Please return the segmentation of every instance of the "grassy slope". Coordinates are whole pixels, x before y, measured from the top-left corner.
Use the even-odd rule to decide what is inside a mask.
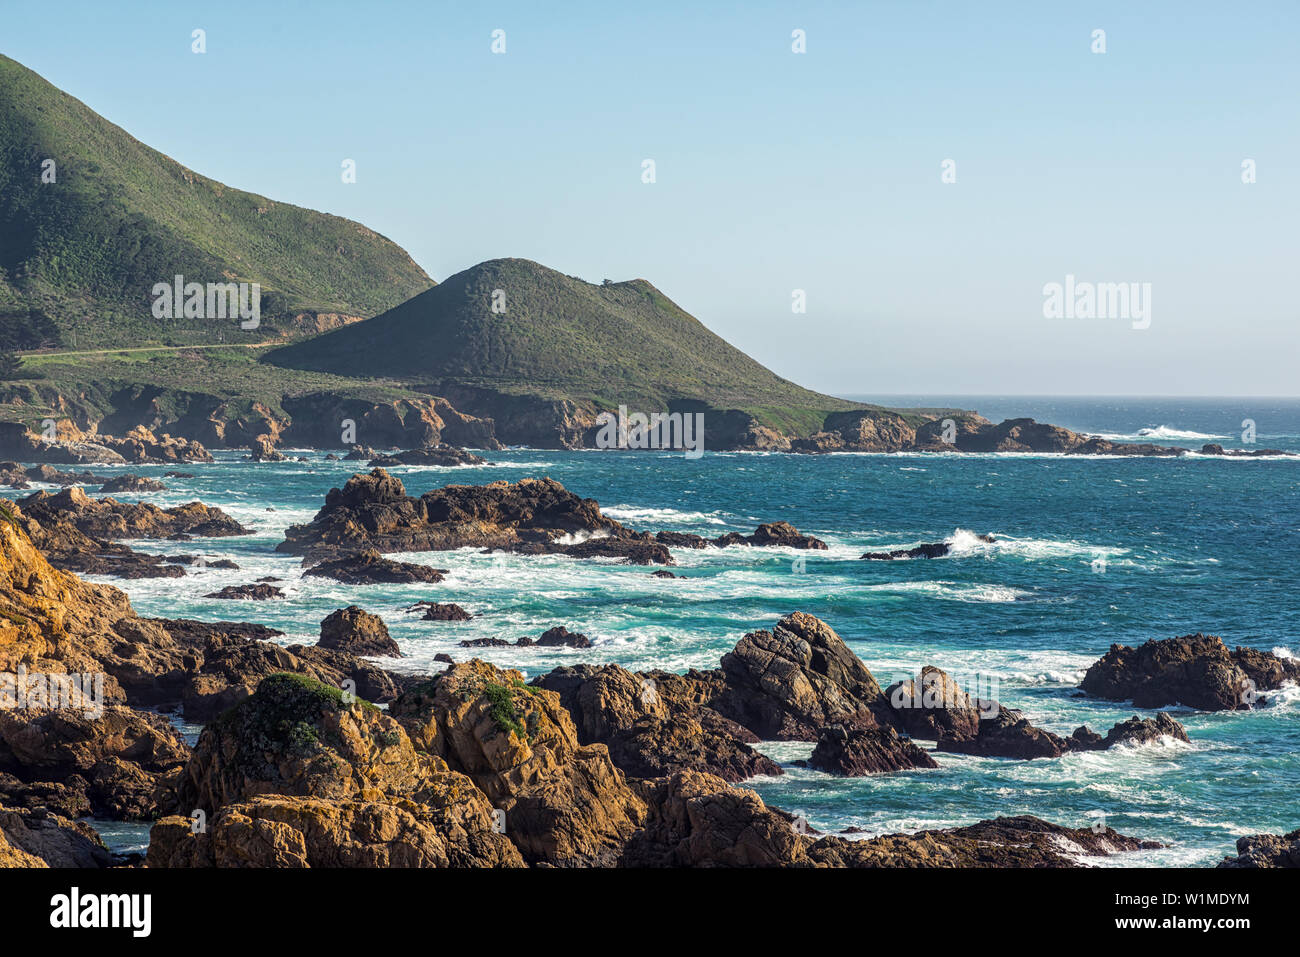
[[[477,386],[505,393],[558,397],[651,411],[693,399],[719,409],[742,409],[779,428],[804,433],[818,429],[826,412],[864,407],[810,391],[780,377],[721,339],[643,279],[597,286],[523,259],[501,259],[483,263],[450,277],[440,285],[375,318],[270,352],[264,361],[280,366],[340,374],[383,375],[416,384]],[[505,292],[505,313],[492,313],[493,290]]]
[[[47,400],[57,394],[94,418],[114,412],[114,393],[142,386],[160,391],[156,403],[164,412],[177,413],[186,395],[205,395],[229,402],[226,418],[232,418],[258,403],[279,414],[284,398],[324,392],[383,404],[400,398],[421,399],[428,397],[387,379],[361,381],[353,378],[272,367],[256,361],[263,349],[232,348],[147,352],[114,352],[96,356],[26,355],[23,370],[27,377],[0,389],[0,419],[26,422],[31,426],[48,416],[60,417],[68,411],[67,406],[56,410]]]
[[[232,189],[197,174],[148,147],[13,60],[0,56],[0,315],[38,307],[55,321],[66,344],[75,330],[78,348],[172,342],[257,341],[276,331],[293,332],[293,324],[279,320],[300,312],[372,316],[427,288],[433,283],[399,246],[358,223]],[[239,280],[262,283],[263,328],[242,332],[237,322],[222,320],[155,320],[150,313],[152,285],[179,274],[197,282]],[[41,162],[48,157],[57,163],[57,182],[41,183]]]

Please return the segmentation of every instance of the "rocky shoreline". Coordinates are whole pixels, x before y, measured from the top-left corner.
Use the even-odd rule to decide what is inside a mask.
[[[1187,734],[1167,713],[1121,722],[1104,737],[1082,728],[1065,740],[1034,727],[1017,711],[966,696],[943,671],[928,667],[914,681],[883,688],[828,624],[799,612],[743,637],[713,671],[633,673],[616,665],[560,667],[531,680],[474,657],[433,676],[395,675],[357,656],[401,654],[380,619],[353,605],[325,618],[317,646],[275,644],[275,632],[254,624],[139,618],[118,589],[86,583],[49,565],[17,520],[0,522],[0,672],[55,675],[100,674],[103,682],[99,713],[38,705],[0,709],[0,863],[12,866],[463,866],[662,866],[907,867],[1077,866],[1085,857],[1159,847],[1103,828],[1071,828],[1029,817],[999,818],[964,827],[855,839],[821,834],[737,784],[757,775],[780,775],[784,769],[754,747],[765,739],[813,742],[810,766],[831,774],[925,774],[948,750],[1026,759]],[[145,861],[114,857],[82,817],[154,822]],[[1171,652],[1136,657],[1113,650],[1096,664],[1118,689],[1131,682],[1182,689],[1148,661],[1169,661]],[[1239,846],[1240,866],[1291,862],[1293,835]],[[1292,662],[1256,652],[1237,657],[1262,686],[1294,680]],[[1218,654],[1212,641],[1172,638],[1188,662]],[[206,725],[192,749],[163,715]],[[557,628],[555,643],[578,644],[567,629]],[[1214,668],[1183,668],[1176,674],[1211,676]]]
[[[350,422],[359,440],[343,458],[367,461],[370,468],[404,465],[468,466],[486,464],[486,460],[466,449],[499,450],[509,445],[546,449],[601,449],[599,416],[606,411],[590,404],[538,401],[535,406],[489,401],[474,414],[459,413],[445,397],[368,405],[360,400],[320,396],[284,400],[281,414],[255,404],[251,415],[227,421],[220,402],[203,417],[191,414],[165,419],[153,408],[133,413],[139,420],[120,437],[99,430],[100,422],[58,418],[53,437],[38,435],[21,422],[0,422],[0,457],[14,462],[0,462],[0,485],[30,481],[17,462],[51,465],[212,462],[208,448],[248,449],[250,461],[284,461],[283,447],[339,452],[341,431],[334,423]],[[927,413],[867,409],[827,414],[820,430],[804,435],[782,433],[760,424],[753,416],[730,409],[707,414],[703,448],[713,451],[764,451],[802,454],[855,453],[1043,453],[1075,455],[1177,457],[1192,454],[1225,457],[1270,457],[1296,454],[1270,448],[1228,449],[1211,442],[1196,450],[1179,446],[1113,441],[1020,417],[995,423],[973,412]],[[467,394],[471,404],[482,398]]]

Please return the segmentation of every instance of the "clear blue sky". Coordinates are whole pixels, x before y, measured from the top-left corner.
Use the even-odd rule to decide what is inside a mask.
[[[0,48],[155,148],[226,184],[360,220],[398,242],[437,280],[487,258],[520,255],[589,280],[646,278],[717,332],[785,376],[829,392],[1297,395],[1300,307],[1296,288],[1300,191],[1300,2],[1104,2],[659,3],[215,2],[211,3],[67,1],[57,5],[9,2],[0,21]],[[1082,280],[1152,282],[1152,326],[1139,331],[1123,320],[1045,320],[1042,287],[1070,273]],[[207,30],[207,54],[190,53],[192,29]],[[808,313],[791,314],[791,290],[806,289]],[[342,159],[357,160],[357,184],[340,182]],[[491,31],[506,30],[507,54],[491,54]],[[792,29],[806,30],[807,54],[791,53]],[[1256,160],[1258,182],[1242,185],[1241,161]],[[657,183],[641,183],[642,159],[657,161]],[[956,160],[957,183],[940,183],[941,162]],[[1090,33],[1105,29],[1107,53],[1092,54]]]

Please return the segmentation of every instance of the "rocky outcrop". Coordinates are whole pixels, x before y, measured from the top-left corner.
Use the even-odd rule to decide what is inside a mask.
[[[750,537],[732,533],[711,542],[689,533],[638,533],[603,515],[595,500],[580,498],[552,479],[523,479],[514,484],[502,481],[480,486],[451,485],[416,497],[408,496],[401,481],[379,467],[367,475],[355,474],[342,489],[331,489],[322,508],[309,524],[291,526],[277,550],[305,556],[311,562],[369,549],[385,552],[449,550],[469,546],[531,555],[561,554],[576,558],[618,558],[629,564],[675,564],[667,546],[694,547],[739,544],[825,550],[826,544],[783,521],[761,525]]]
[[[788,522],[780,521],[759,525],[753,535],[745,536],[735,532],[715,539],[713,544],[719,547],[741,544],[760,547],[769,546],[816,550],[827,550],[828,546],[824,541],[801,533]]]
[[[177,808],[202,810],[212,825],[196,834],[187,815],[164,819],[154,827],[147,866],[516,866],[522,863],[511,842],[496,830],[491,805],[464,775],[448,769],[446,762],[414,747],[402,725],[373,707],[312,679],[280,674],[266,678],[256,694],[209,725],[201,735],[177,792]]]
[[[460,448],[444,444],[376,456],[368,462],[367,468],[402,466],[437,466],[448,467],[490,465],[486,459]]]
[[[448,550],[468,546],[505,549],[520,543],[550,544],[567,537],[623,537],[629,533],[617,522],[602,515],[595,500],[581,499],[551,479],[524,479],[514,484],[501,481],[482,486],[450,486],[415,497],[408,496],[401,481],[380,468],[366,475],[354,475],[343,488],[329,491],[324,506],[309,524],[289,527],[278,551],[315,556],[375,549],[384,552]]]
[[[544,647],[559,647],[588,648],[592,646],[592,642],[584,634],[572,632],[564,626],[556,626],[547,630],[536,640],[535,644]]]
[[[1287,682],[1300,681],[1300,661],[1246,648],[1229,649],[1219,637],[1197,634],[1161,640],[1150,640],[1136,649],[1116,644],[1089,668],[1080,686],[1088,694],[1112,700],[1131,700],[1137,708],[1155,708],[1177,704],[1205,711],[1248,709],[1257,703],[1261,692],[1275,690]]]
[[[245,459],[254,462],[285,462],[287,458],[274,447],[274,437],[270,435],[260,435],[253,438],[249,445],[249,453]]]
[[[1138,850],[1160,848],[1160,844],[1124,836],[1112,829],[1068,828],[1028,815],[993,819],[964,827],[890,835],[852,842],[837,838],[823,838],[809,849],[808,855],[817,865],[843,867],[977,868],[1080,867],[1080,858],[1106,856]]]
[[[725,685],[710,701],[711,707],[765,739],[817,741],[822,728],[833,723],[852,728],[873,727],[892,720],[885,696],[873,676],[829,625],[810,615],[797,612],[783,618],[772,631],[756,631],[746,635],[721,661]]]
[[[97,833],[87,824],[42,810],[26,811],[0,805],[0,867],[41,867],[89,869],[107,867],[117,863]]]
[[[164,817],[152,830],[146,866],[150,868],[207,867],[312,868],[492,868],[525,866],[513,844],[493,832],[492,809],[482,795],[447,774],[448,782],[437,794],[427,794],[421,802],[401,798],[380,802],[364,800],[264,795],[224,807],[203,833],[195,834],[189,816]]]
[[[391,705],[389,713],[406,727],[417,747],[444,758],[450,767],[467,774],[505,816],[506,833],[529,862],[562,866],[603,866],[615,863],[622,848],[644,819],[645,805],[629,787],[602,744],[580,745],[572,719],[554,692],[524,684],[518,672],[499,670],[479,660],[453,665],[427,685],[408,692]]]
[[[969,737],[960,736],[953,731],[939,736],[937,751],[992,757],[1004,757],[1024,760],[1059,757],[1071,749],[1066,740],[1051,732],[1035,727],[1019,710],[1002,707],[993,715],[980,720],[977,734]]]
[[[352,554],[346,554],[319,562],[306,570],[303,575],[329,578],[350,584],[380,584],[437,583],[443,581],[449,570],[387,559],[373,549]]]
[[[759,547],[785,547],[810,550],[825,550],[829,547],[822,540],[801,533],[790,523],[783,521],[759,525],[753,534],[747,536],[737,532],[728,533],[710,540],[691,533],[664,531],[656,533],[654,540],[666,546],[697,549],[713,546],[723,548],[735,545],[743,545]]]
[[[205,594],[203,598],[229,600],[260,600],[281,599],[285,597],[284,592],[276,586],[264,583],[226,586],[216,592]]]
[[[166,487],[163,483],[157,480],[132,474],[127,474],[104,482],[99,490],[102,494],[119,493],[144,493],[165,491]]]
[[[920,558],[926,559],[944,557],[950,554],[952,550],[952,542],[923,543],[914,547],[896,549],[883,552],[869,552],[862,555],[861,560],[902,560]],[[980,542],[993,543],[997,540],[991,535],[981,534],[975,536]]]
[[[330,614],[321,623],[319,647],[340,650],[359,656],[376,657],[401,657],[400,647],[391,637],[383,620],[378,616],[367,612],[354,604]]]
[[[1300,868],[1300,828],[1285,835],[1259,834],[1239,838],[1236,842],[1236,857],[1225,857],[1217,866],[1221,868]]]
[[[605,743],[616,766],[630,776],[648,778],[688,769],[712,774],[732,783],[755,775],[781,775],[781,767],[749,746],[759,740],[750,732],[707,707],[660,694],[658,681],[611,664],[600,667],[585,665],[558,668],[533,680],[533,684],[555,692],[575,722],[581,744]]]
[[[1186,730],[1181,724],[1166,713],[1160,712],[1153,718],[1143,719],[1136,715],[1115,725],[1100,743],[1100,748],[1110,748],[1120,744],[1136,745],[1154,742],[1166,738],[1185,743],[1190,743]]]
[[[810,768],[844,776],[860,776],[920,768],[937,768],[937,764],[924,750],[901,736],[891,727],[845,729],[841,726],[830,726],[822,730],[808,763]]]
[[[252,530],[243,526],[217,508],[212,508],[197,501],[165,509],[149,503],[121,503],[112,498],[90,499],[80,488],[72,487],[56,493],[40,491],[18,502],[24,515],[43,525],[70,524],[85,535],[104,540],[147,538],[166,538],[181,534],[202,537],[221,537],[251,534]]]
[[[434,621],[462,621],[471,620],[474,616],[457,604],[426,601],[421,601],[405,610],[409,612],[424,611],[421,620]]]
[[[189,755],[189,749],[165,718],[120,706],[108,706],[98,715],[71,708],[25,709],[21,711],[0,710],[0,771],[28,784],[40,782],[64,787],[68,791],[57,799],[66,806],[85,806],[88,812],[115,819],[144,820],[154,816],[159,789],[179,772]]]
[[[912,737],[936,741],[942,737],[969,738],[978,734],[982,712],[991,714],[997,704],[972,699],[946,672],[931,666],[925,666],[918,677],[894,684],[884,692],[896,725]]]
[[[1184,742],[1189,740],[1185,730],[1180,723],[1163,712],[1152,719],[1142,719],[1136,716],[1116,725],[1103,737],[1083,725],[1066,738],[1034,726],[1019,710],[999,706],[995,714],[981,718],[976,735],[963,735],[954,731],[942,734],[938,740],[937,751],[1026,760],[1041,758],[1055,758],[1071,752],[1102,750],[1121,744],[1143,744],[1167,737]]]
[[[74,485],[93,485],[100,486],[115,480],[86,471],[76,473],[59,471],[49,464],[25,467],[15,462],[0,462],[0,485],[7,485],[16,489],[24,489],[34,482],[65,486]]]
[[[1199,454],[1228,457],[1259,457],[1292,456],[1296,454],[1273,448],[1245,449],[1237,449],[1225,450],[1222,445],[1215,443],[1206,443],[1200,450]]]

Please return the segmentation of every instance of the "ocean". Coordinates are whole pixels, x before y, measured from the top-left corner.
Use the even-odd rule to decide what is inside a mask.
[[[459,660],[474,654],[532,676],[563,664],[617,662],[631,669],[713,667],[741,636],[799,609],[828,621],[885,686],[930,664],[975,682],[1040,726],[1064,736],[1083,723],[1102,733],[1135,709],[1078,696],[1082,673],[1111,646],[1205,631],[1227,642],[1293,655],[1300,652],[1293,560],[1300,551],[1300,459],[1113,458],[1048,455],[708,453],[694,461],[679,453],[515,450],[486,453],[488,467],[394,467],[412,495],[445,485],[549,475],[637,531],[679,530],[713,536],[783,519],[830,544],[826,552],[740,547],[674,552],[682,579],[655,579],[650,568],[560,557],[483,555],[472,549],[399,556],[451,570],[438,585],[357,586],[301,577],[298,559],[272,551],[288,525],[310,520],[331,487],[340,486],[365,463],[324,461],[324,451],[302,451],[309,462],[247,463],[237,451],[218,451],[216,464],[180,466],[194,479],[166,478],[167,492],[120,498],[174,505],[197,499],[222,508],[257,532],[243,538],[130,543],[144,551],[234,559],[240,570],[193,568],[184,579],[106,580],[125,590],[141,615],[257,621],[285,631],[282,643],[315,642],[324,616],[354,602],[382,617],[408,657],[384,666],[423,672],[441,651]],[[1193,743],[1145,745],[1028,762],[938,754],[939,769],[860,778],[837,778],[793,765],[811,752],[811,743],[763,743],[759,748],[786,765],[786,775],[745,782],[770,803],[802,815],[819,831],[857,830],[866,835],[959,825],[1004,815],[1031,814],[1075,828],[1100,823],[1168,846],[1100,861],[1104,865],[1209,865],[1231,852],[1237,836],[1300,828],[1300,689],[1284,689],[1250,713],[1201,714],[1175,708]],[[1255,422],[1257,446],[1300,451],[1300,400],[853,396],[887,404],[972,407],[994,420],[1020,415],[1122,440],[1242,447],[1243,420]],[[463,638],[535,636],[560,623],[593,639],[591,649],[456,647]],[[281,576],[287,599],[257,602],[209,600],[201,595],[267,575]],[[860,562],[861,553],[941,539],[956,546],[948,558],[893,562]],[[464,623],[425,622],[402,610],[419,599],[457,602],[477,617]],[[116,826],[117,847],[140,846],[139,827]],[[177,465],[95,469],[160,477]]]

